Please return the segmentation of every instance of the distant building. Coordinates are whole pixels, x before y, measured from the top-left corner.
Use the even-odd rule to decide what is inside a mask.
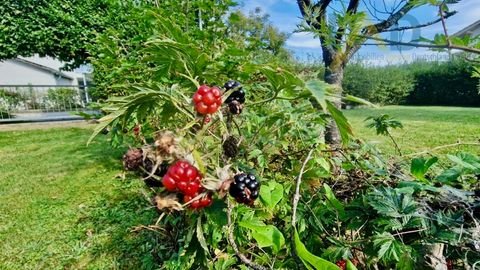
[[[83,74],[76,72],[61,71],[61,67],[65,64],[51,57],[44,57],[34,56],[32,57],[20,57],[0,62],[0,85],[47,85],[51,86],[56,85],[83,85]]]
[[[473,36],[477,36],[480,35],[480,20],[479,20],[475,22],[461,30],[454,34],[454,36],[461,37],[467,35]]]

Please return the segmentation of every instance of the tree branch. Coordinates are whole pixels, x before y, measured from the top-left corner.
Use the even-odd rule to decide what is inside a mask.
[[[402,42],[396,41],[380,38],[369,36],[360,36],[366,39],[369,39],[377,41],[384,42],[384,44],[360,44],[363,45],[399,45],[415,47],[421,48],[440,49],[455,49],[467,52],[478,54],[480,54],[480,49],[465,46],[457,45],[453,44],[449,46],[448,44],[441,45],[433,44],[416,43],[408,42]]]
[[[347,49],[345,53],[346,56],[345,61],[347,61],[359,50],[362,45],[367,39],[367,37],[371,37],[373,35],[377,34],[386,30],[395,24],[404,16],[414,7],[413,0],[409,0],[397,11],[392,13],[388,18],[381,22],[364,27],[361,32],[365,38],[359,41],[357,45]]]
[[[322,0],[314,4],[309,0],[297,0],[297,3],[300,9],[301,13],[303,17],[309,25],[315,29],[320,30],[322,24],[326,19],[326,10],[332,1],[333,0]],[[325,37],[321,34],[319,37],[324,61],[327,65],[331,62],[335,54],[335,51],[331,45],[327,45]],[[307,17],[311,14],[306,10],[318,10],[319,14],[312,22],[312,18]]]
[[[429,23],[420,24],[413,26],[409,26],[394,28],[387,29],[382,32],[387,32],[402,31],[416,29],[426,27],[437,23],[442,21],[442,19],[440,18],[438,19],[433,21],[427,22]],[[444,18],[446,19],[458,13],[456,12],[458,11],[453,11],[451,12],[446,12]]]
[[[445,37],[447,42],[447,44],[450,48],[452,45],[452,43],[449,37],[445,21],[444,13],[443,12],[443,8],[445,4],[445,1],[443,1],[443,2],[439,7],[439,13],[442,24],[442,25],[444,32]]]
[[[411,10],[414,6],[413,1],[409,0],[405,5],[396,12],[391,14],[388,18],[383,21],[376,24],[370,25],[365,27],[362,31],[365,35],[373,35],[382,32],[386,30],[395,24]]]
[[[233,233],[232,214],[233,207],[230,201],[231,200],[227,200],[228,206],[227,210],[228,234],[228,241],[234,250],[238,258],[246,265],[253,269],[258,270],[266,270],[268,269],[264,267],[253,262],[249,259],[243,254],[240,251],[238,247],[235,242]]]

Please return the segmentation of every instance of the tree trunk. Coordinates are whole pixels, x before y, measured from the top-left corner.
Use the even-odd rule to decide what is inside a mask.
[[[329,84],[332,85],[336,95],[341,96],[342,92],[343,92],[342,88],[342,84],[344,71],[343,65],[334,65],[333,63],[326,67],[324,77],[324,81]],[[326,143],[333,147],[338,147],[341,143],[341,137],[337,126],[335,121],[331,120],[326,126],[325,139]],[[341,109],[341,98],[336,99],[332,102],[336,108]]]

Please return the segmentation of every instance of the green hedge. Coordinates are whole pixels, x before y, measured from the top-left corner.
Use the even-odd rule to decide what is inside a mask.
[[[478,82],[478,78],[472,78],[473,68],[469,62],[459,59],[448,62],[417,62],[409,64],[383,67],[369,67],[359,64],[352,64],[346,67],[344,76],[343,87],[346,93],[367,99],[375,103],[384,104],[427,105],[466,106],[480,106],[480,96],[477,88]]]
[[[480,106],[480,96],[477,87],[478,79],[472,77],[473,68],[470,63],[459,60],[441,63],[417,64],[411,65],[413,75],[415,79],[415,88],[410,94],[407,99],[407,104],[418,105],[435,105],[458,106]]]

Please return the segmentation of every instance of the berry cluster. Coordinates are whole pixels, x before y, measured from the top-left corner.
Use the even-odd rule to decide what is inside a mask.
[[[210,87],[206,85],[201,85],[195,93],[193,97],[193,101],[195,106],[196,111],[200,114],[204,115],[211,114],[215,113],[220,108],[222,103],[221,92],[217,87]]]
[[[144,157],[144,151],[140,148],[136,148],[132,149],[129,149],[123,157],[123,161],[124,169],[130,171],[138,171],[145,179],[145,184],[150,187],[159,187],[163,184],[155,178],[158,177],[163,177],[167,171],[168,167],[168,163],[163,163],[153,172],[155,164],[152,160],[147,157]],[[151,175],[157,176],[155,177],[149,175]]]
[[[224,88],[228,91],[229,90],[236,89],[236,90],[232,92],[226,100],[225,102],[228,106],[229,110],[232,114],[239,114],[241,113],[243,108],[243,104],[245,103],[245,93],[239,82],[232,80],[230,80],[224,84]]]
[[[143,167],[145,171],[142,174],[145,179],[144,178],[145,184],[149,187],[158,187],[162,186],[162,182],[156,179],[155,177],[147,177],[153,172],[153,176],[154,175],[158,177],[162,177],[167,173],[169,166],[169,164],[165,162],[161,164],[157,168],[154,173],[153,170],[155,165],[150,159],[146,159],[143,163]]]
[[[234,136],[228,136],[222,145],[224,155],[229,158],[234,158],[238,153],[238,141],[236,137]]]
[[[340,260],[336,262],[336,265],[342,270],[346,270],[346,262],[347,264],[346,260]]]
[[[258,198],[260,186],[260,184],[254,175],[250,174],[241,173],[234,176],[234,182],[230,185],[229,192],[231,196],[235,198],[237,202],[246,204],[250,205],[253,204],[254,200]]]
[[[166,190],[173,192],[179,190],[184,196],[184,201],[187,202],[196,197],[204,191],[204,189],[201,185],[201,181],[202,177],[199,171],[192,165],[186,161],[180,160],[170,166],[167,172],[163,177],[162,182]],[[210,194],[196,200],[189,205],[193,208],[202,208],[210,205],[212,201],[212,198]]]

